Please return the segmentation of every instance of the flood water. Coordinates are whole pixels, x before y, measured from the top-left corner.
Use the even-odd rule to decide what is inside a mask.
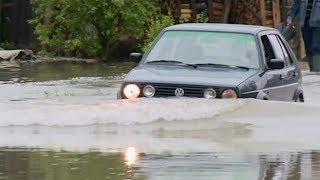
[[[169,99],[116,100],[116,93],[126,73],[133,67],[133,63],[105,64],[93,64],[81,62],[25,63],[20,64],[1,62],[0,70],[0,179],[61,180],[139,179],[144,180],[189,179],[193,180],[204,179],[231,180],[307,180],[320,179],[320,75],[311,75],[304,72],[304,88],[307,103],[270,102],[247,99],[241,100]]]

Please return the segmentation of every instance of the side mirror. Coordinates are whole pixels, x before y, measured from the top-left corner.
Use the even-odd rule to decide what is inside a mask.
[[[134,62],[139,63],[142,58],[142,54],[140,53],[131,53],[129,57],[129,60]]]
[[[285,63],[286,63],[284,59],[271,59],[268,63],[268,67],[273,70],[279,69],[283,69],[285,67]]]

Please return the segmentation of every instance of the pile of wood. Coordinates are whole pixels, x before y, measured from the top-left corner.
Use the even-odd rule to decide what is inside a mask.
[[[227,18],[225,18],[224,14],[229,14],[230,10],[226,10],[227,8],[225,7],[232,7],[230,6],[225,6],[225,4],[223,0],[177,0],[176,3],[176,12],[177,16],[175,17],[181,20],[192,22],[196,22],[201,21],[201,15],[205,15],[207,20],[205,21],[208,22],[222,22],[227,21]],[[229,1],[231,0],[227,0],[225,1]]]
[[[192,8],[191,3],[184,3],[180,4],[180,19],[187,19],[191,21],[193,20],[191,20],[192,18]]]
[[[227,23],[250,24],[261,25],[273,27],[277,26],[281,21],[281,2],[285,0],[176,0],[175,8],[176,18],[186,20],[192,22],[196,22],[199,20],[197,18],[200,13],[207,15],[207,22],[222,23]]]
[[[265,26],[276,27],[281,21],[281,7],[280,0],[258,0],[260,1],[254,0],[235,0],[232,5],[235,10],[231,13],[231,17],[230,21],[233,23],[248,24],[261,25]]]
[[[219,1],[208,1],[208,6],[209,14],[208,12],[209,18],[209,22],[223,22],[224,20],[224,16],[225,6],[223,1],[221,0]]]
[[[231,12],[229,21],[232,23],[243,24],[259,24],[259,22],[258,10],[257,2],[259,2],[260,1],[252,0],[235,0],[232,4],[232,9],[235,9]]]

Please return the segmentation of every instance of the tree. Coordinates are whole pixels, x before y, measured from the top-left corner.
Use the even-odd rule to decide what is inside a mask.
[[[78,55],[86,57],[98,56],[106,58],[110,51],[110,47],[116,44],[121,36],[126,35],[131,35],[138,38],[144,34],[145,25],[156,15],[158,9],[156,0],[132,0],[128,1],[124,0],[43,0],[31,0],[36,7],[36,18],[31,21],[37,26],[35,31],[37,36],[46,51],[53,52],[57,54],[73,56]],[[50,23],[46,24],[44,20]]]

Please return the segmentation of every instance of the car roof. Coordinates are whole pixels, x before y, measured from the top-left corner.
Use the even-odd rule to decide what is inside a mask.
[[[174,30],[185,30],[204,31],[212,31],[227,32],[246,33],[252,34],[256,34],[262,31],[271,30],[275,30],[274,28],[263,26],[254,25],[236,24],[232,24],[212,23],[184,23],[186,24],[181,24],[169,26],[170,27],[165,28],[165,31]]]

